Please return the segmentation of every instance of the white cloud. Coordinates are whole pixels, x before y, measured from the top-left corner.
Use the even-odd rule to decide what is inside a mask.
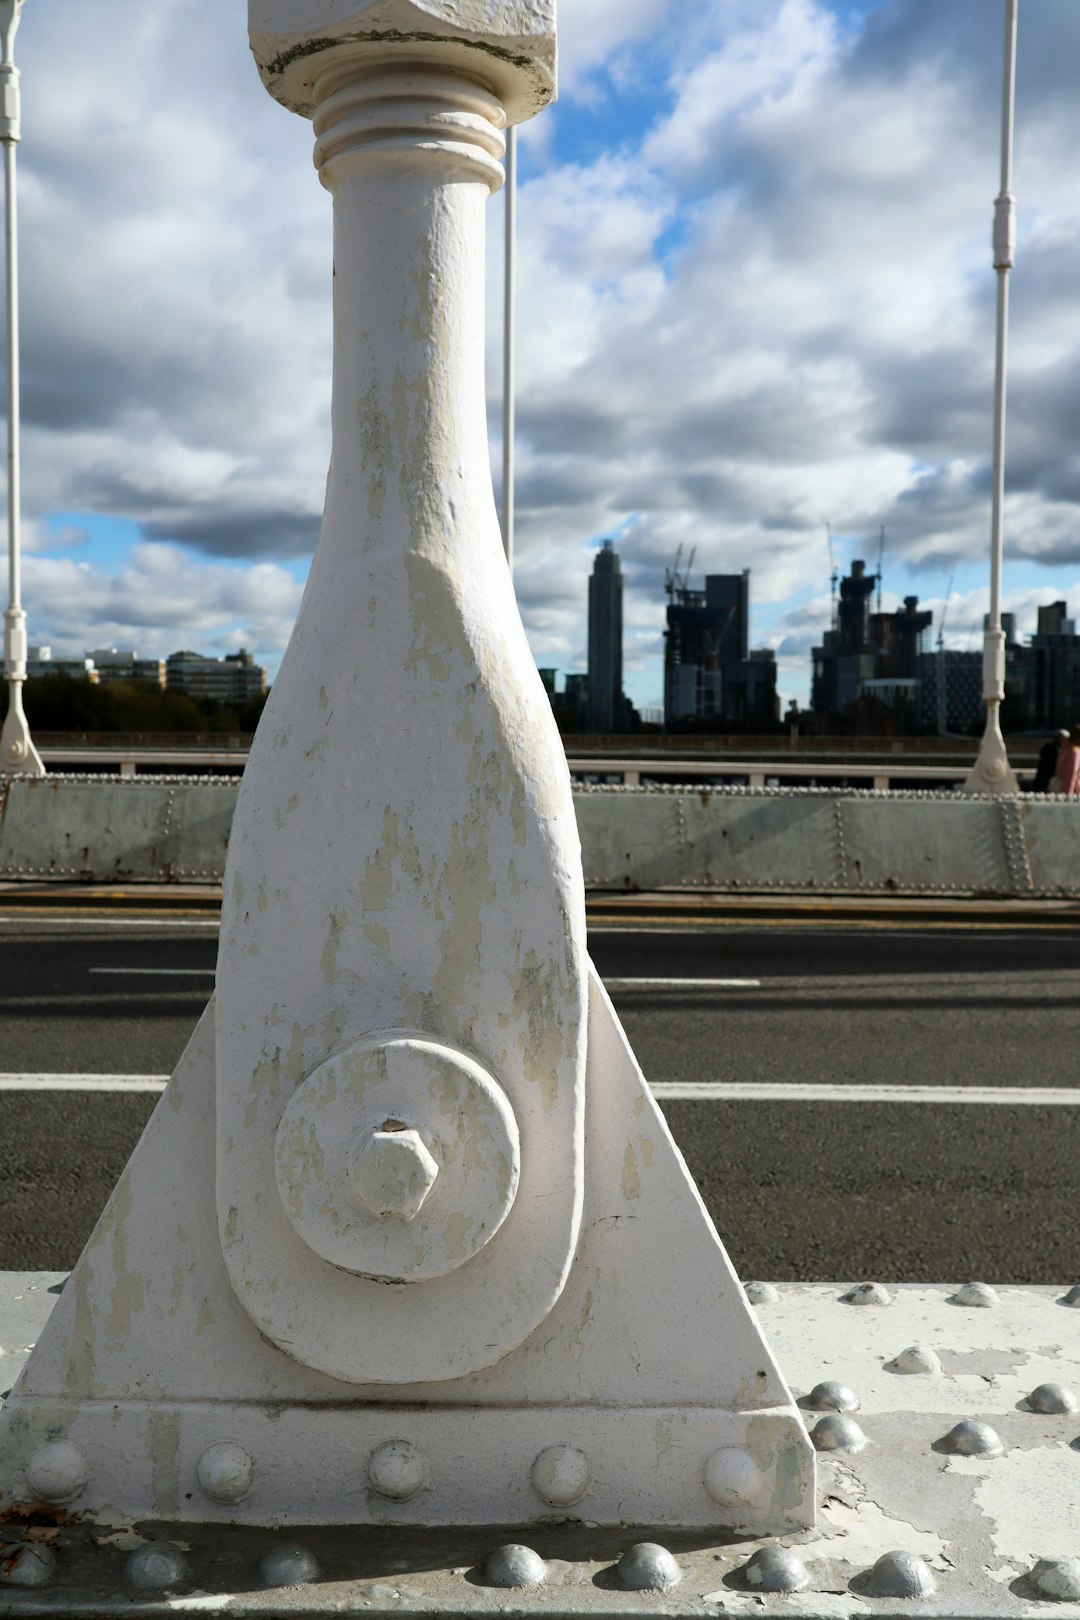
[[[199,649],[218,655],[244,645],[252,649],[283,647],[298,608],[302,587],[281,565],[266,562],[247,565],[196,564],[182,549],[162,543],[142,542],[132,548],[125,566],[114,574],[87,561],[36,554],[24,559],[25,598],[34,604],[34,625],[48,625],[48,635],[36,630],[32,639],[51,643],[55,656],[75,656],[94,646],[114,645],[132,647],[143,657],[160,657],[192,643],[192,628],[197,626]]]
[[[754,636],[790,646],[817,635],[798,615],[828,609],[824,520],[853,536],[888,526],[890,567],[921,565],[938,593],[952,566],[986,552],[994,289],[988,242],[997,163],[1000,28],[986,29],[986,0],[883,0],[861,36],[818,0],[564,0],[561,21],[562,106],[534,121],[520,203],[518,589],[538,660],[583,668],[586,583],[595,538],[617,533],[627,581],[627,667],[659,658],[664,570],[679,543],[698,546],[695,572],[753,568]],[[310,166],[311,128],[274,105],[257,82],[238,9],[213,0],[54,0],[46,15],[28,7],[17,43],[25,96],[22,182],[27,599],[33,637],[69,647],[175,636],[219,649],[243,636],[271,658],[283,643],[299,589],[279,560],[305,556],[316,533],[329,447],[330,208]],[[1021,232],[1014,290],[1007,533],[1015,551],[1046,569],[1051,599],[1080,571],[1080,169],[1080,110],[1069,65],[1080,45],[1078,7],[1048,0],[1023,16],[1016,176]],[[100,559],[90,542],[43,529],[49,512],[84,511],[136,522],[147,539],[122,567]],[[489,381],[498,394],[499,309],[489,316]],[[492,209],[488,268],[498,298],[499,204]]]

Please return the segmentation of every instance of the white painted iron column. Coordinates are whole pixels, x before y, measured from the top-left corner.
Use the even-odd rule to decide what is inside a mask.
[[[1015,198],[1012,192],[1012,175],[1016,45],[1018,0],[1006,0],[1001,139],[1001,184],[996,202],[993,238],[994,266],[997,273],[996,361],[993,439],[991,569],[988,623],[984,639],[983,670],[986,723],[978,757],[964,784],[964,791],[1009,794],[1019,793],[1019,782],[1010,765],[1000,725],[1000,707],[1005,694],[1005,639],[1001,621],[1001,577],[1002,573],[1009,278],[1015,255]]]
[[[229,839],[215,996],[0,1419],[0,1494],[50,1491],[82,1512],[259,1523],[526,1524],[564,1516],[607,1525],[733,1525],[788,1531],[814,1522],[814,1455],[798,1412],[587,955],[580,844],[565,753],[517,611],[492,491],[484,390],[484,211],[502,177],[503,127],[537,110],[554,92],[553,0],[249,0],[252,46],[270,93],[314,122],[316,167],[334,198],[333,444],[323,525],[296,626],[251,750]]]
[[[32,741],[23,703],[27,648],[26,617],[21,602],[20,537],[20,406],[16,148],[21,137],[19,73],[13,61],[13,46],[24,0],[0,0],[0,39],[3,43],[0,64],[0,140],[4,150],[7,374],[7,477],[9,602],[4,614],[4,673],[8,688],[8,710],[0,736],[0,772],[44,776],[44,765]]]
[[[502,523],[503,543],[509,569],[512,574],[514,563],[515,488],[516,376],[516,192],[517,186],[516,129],[512,127],[507,132],[505,168],[503,347],[502,470]]]

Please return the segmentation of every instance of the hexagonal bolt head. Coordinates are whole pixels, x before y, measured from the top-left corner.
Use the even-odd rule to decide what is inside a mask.
[[[437,1179],[439,1167],[418,1131],[412,1128],[392,1129],[375,1130],[354,1156],[349,1173],[359,1198],[375,1217],[380,1219],[390,1217],[411,1221],[419,1212]]]

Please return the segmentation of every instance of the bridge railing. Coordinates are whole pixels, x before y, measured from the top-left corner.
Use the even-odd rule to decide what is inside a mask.
[[[936,746],[893,754],[876,738],[830,739],[826,748],[820,739],[794,739],[806,747],[765,750],[760,744],[778,739],[705,739],[717,748],[688,748],[684,738],[649,738],[648,749],[626,749],[627,739],[589,739],[583,747],[568,747],[567,759],[575,783],[636,786],[650,783],[758,787],[826,787],[957,790],[970,770],[970,755]],[[247,759],[251,738],[237,734],[64,734],[38,737],[39,748],[47,769],[134,776],[179,770],[185,774],[240,775]],[[1014,758],[1021,774],[1033,772],[1035,762],[1014,749]],[[949,739],[917,739],[920,744],[949,743]],[[848,744],[875,744],[874,748],[846,750]],[[607,743],[618,740],[622,750],[609,749]],[[741,749],[726,746],[733,741],[747,744]]]

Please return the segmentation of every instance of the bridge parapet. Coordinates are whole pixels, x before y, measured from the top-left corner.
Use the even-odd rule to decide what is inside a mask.
[[[1047,796],[1008,797],[843,789],[689,788],[576,786],[573,793],[586,889],[591,891],[741,894],[937,896],[1066,900],[1080,893],[1080,803]],[[62,776],[54,772],[44,781],[18,777],[0,788],[0,881],[108,883],[221,883],[238,789],[228,778]]]

